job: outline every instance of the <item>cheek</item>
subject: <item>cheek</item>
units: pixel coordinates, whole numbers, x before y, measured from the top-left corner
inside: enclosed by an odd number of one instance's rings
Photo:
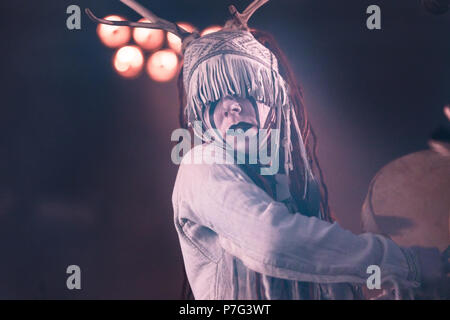
[[[214,122],[217,128],[219,126],[222,121],[221,113],[220,113],[218,105],[214,111],[213,116],[213,118],[212,116]]]
[[[217,129],[220,129],[223,124],[223,120],[225,119],[219,115],[215,114],[214,117],[214,123]]]
[[[247,106],[245,110],[245,115],[248,117],[252,117],[250,118],[256,119],[256,113],[252,105],[248,105],[250,106]]]
[[[225,133],[226,129],[226,122],[223,116],[219,113],[215,113],[214,116],[214,122],[216,129],[220,130],[219,131],[222,135]]]

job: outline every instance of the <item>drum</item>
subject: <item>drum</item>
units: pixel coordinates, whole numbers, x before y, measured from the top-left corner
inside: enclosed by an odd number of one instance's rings
[[[449,246],[450,240],[449,232],[450,224],[449,216],[450,210],[450,158],[431,150],[426,150],[407,155],[393,161],[381,169],[372,180],[362,210],[362,225],[364,231],[385,235],[401,246],[408,247],[412,246],[431,247],[436,247],[443,251]],[[450,290],[447,286],[445,296]],[[441,294],[440,298],[450,298],[446,297]]]

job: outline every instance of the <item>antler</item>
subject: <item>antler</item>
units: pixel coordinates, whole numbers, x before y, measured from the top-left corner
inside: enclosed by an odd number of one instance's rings
[[[143,17],[149,20],[149,22],[166,21],[162,19],[157,17],[156,15],[146,8],[138,3],[132,0],[120,0],[120,2],[121,2],[139,14]]]
[[[234,5],[229,5],[229,10],[234,19],[227,22],[226,27],[229,28],[236,28],[241,29],[248,30],[248,22],[252,15],[262,6],[270,0],[255,0],[240,14]]]
[[[134,27],[155,29],[159,29],[167,31],[172,33],[183,39],[193,34],[185,30],[186,29],[181,28],[175,23],[173,23],[158,17],[149,10],[133,0],[119,0],[123,3],[132,9],[143,17],[150,21],[150,23],[144,22],[118,21],[113,21],[99,18],[94,15],[90,9],[85,10],[90,19],[97,23],[120,26],[125,26]]]

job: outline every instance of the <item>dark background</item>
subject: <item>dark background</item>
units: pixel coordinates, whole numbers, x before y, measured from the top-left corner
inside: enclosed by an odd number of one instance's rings
[[[178,105],[175,81],[163,84],[153,82],[144,74],[135,80],[127,80],[116,74],[111,65],[113,50],[103,46],[97,37],[94,26],[83,13],[81,32],[66,29],[66,7],[76,3],[83,9],[89,5],[99,16],[115,13],[137,21],[138,16],[116,0],[1,1],[0,8],[1,63],[0,130],[0,298],[90,298],[131,298],[154,299],[179,298],[182,258],[172,221],[171,194],[177,168],[170,160],[170,133],[177,127]],[[435,127],[443,121],[442,106],[450,101],[450,15],[434,16],[424,11],[416,0],[379,1],[277,0],[270,2],[255,14],[249,25],[272,32],[290,60],[304,89],[308,113],[319,137],[319,156],[331,194],[331,204],[341,225],[356,232],[360,230],[359,211],[371,179],[381,167],[397,157],[426,148],[427,138]],[[234,3],[241,10],[251,1],[141,0],[157,14],[171,21],[188,21],[200,28],[223,23],[228,16],[227,5]],[[369,31],[366,27],[366,7],[372,4],[380,5],[382,13],[382,31]],[[66,290],[66,267],[72,264],[80,265],[82,272],[82,291]]]

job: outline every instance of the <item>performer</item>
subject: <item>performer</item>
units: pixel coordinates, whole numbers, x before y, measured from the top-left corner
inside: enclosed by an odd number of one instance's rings
[[[269,0],[255,0],[242,14],[230,5],[232,17],[220,31],[200,37],[198,32],[189,33],[172,23],[157,17],[151,12],[130,0],[121,0],[153,23],[145,23],[106,21],[97,18],[88,10],[90,17],[100,23],[164,29],[179,35],[183,42],[184,66],[179,80],[180,100],[184,112],[181,119],[189,124],[204,142],[185,156],[179,168],[173,193],[174,223],[178,234],[189,284],[195,299],[348,299],[361,298],[361,286],[365,285],[368,277],[367,268],[373,265],[380,266],[382,284],[392,280],[406,288],[416,288],[423,281],[435,280],[441,276],[440,256],[433,251],[428,259],[420,259],[424,251],[400,247],[387,238],[373,234],[356,235],[341,228],[331,217],[327,201],[327,193],[315,155],[315,139],[306,116],[301,92],[283,54],[272,37],[263,32],[250,29],[246,24],[251,15]],[[268,136],[260,141],[259,148],[269,147],[272,158],[271,165],[280,160],[279,171],[263,174],[266,167],[260,160],[255,163],[223,163],[216,160],[227,153],[222,150],[229,140],[230,129],[240,129],[250,136],[260,136],[260,129],[266,129]],[[193,154],[202,155],[203,163],[190,161]],[[247,144],[237,152],[251,153]],[[209,129],[213,134],[208,137],[202,133]],[[272,146],[268,141],[277,141]]]

